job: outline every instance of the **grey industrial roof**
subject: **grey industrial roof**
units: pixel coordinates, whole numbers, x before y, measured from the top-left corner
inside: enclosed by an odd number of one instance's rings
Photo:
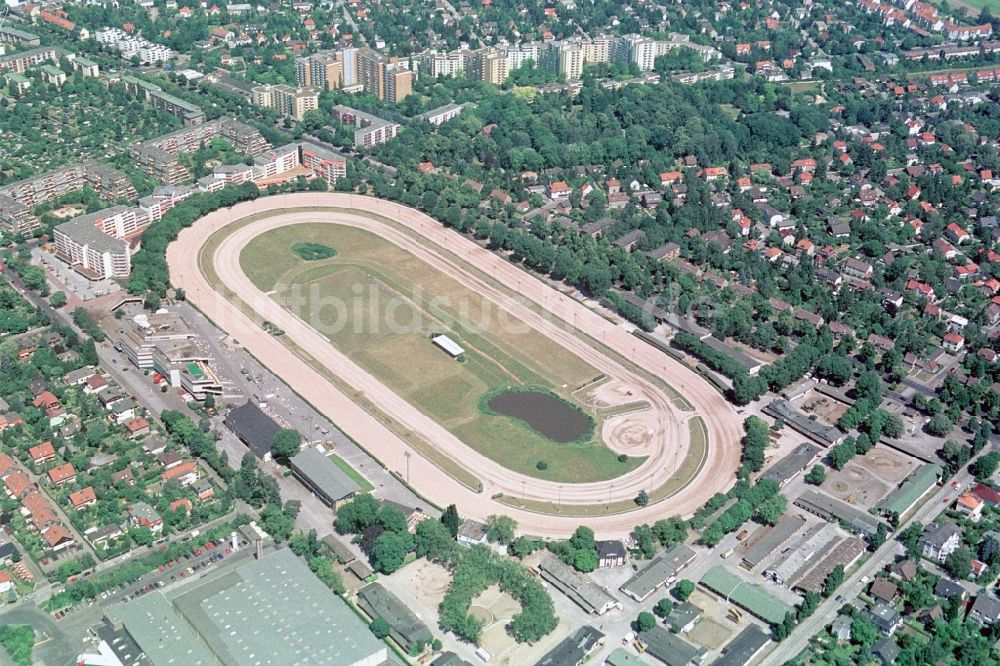
[[[331,500],[336,501],[349,497],[360,490],[359,486],[342,470],[325,455],[316,448],[310,447],[304,449],[290,460],[293,469],[324,493]]]
[[[155,591],[124,604],[116,604],[106,608],[106,615],[111,622],[117,625],[123,625],[128,634],[146,654],[153,664],[172,664],[188,666],[213,666],[218,663],[211,653],[202,643],[195,632],[179,617],[174,608],[161,592]]]
[[[800,432],[827,446],[831,446],[839,442],[845,436],[838,429],[812,420],[785,400],[774,400],[764,408],[765,413],[780,418]]]
[[[271,449],[274,438],[282,428],[253,402],[249,401],[229,412],[224,420],[226,424],[258,457],[263,458]]]
[[[822,450],[819,446],[809,443],[803,443],[791,453],[774,463],[759,478],[773,480],[781,486],[805,468],[819,455]]]
[[[606,589],[595,583],[587,577],[577,572],[550,553],[545,553],[538,565],[543,578],[552,583],[572,600],[590,613],[601,614],[617,602]]]
[[[835,526],[827,523],[822,523],[811,528],[797,544],[774,559],[765,572],[779,583],[789,583],[798,578],[808,567],[813,565],[831,545],[839,541],[840,537]]]
[[[543,656],[536,666],[578,666],[584,659],[606,635],[590,625],[583,625],[559,643],[551,650]]]
[[[750,624],[723,648],[722,655],[714,662],[713,666],[744,666],[764,647],[770,642],[770,636],[756,625]]]
[[[638,600],[644,599],[661,585],[665,583],[667,579],[674,575],[695,557],[695,552],[684,544],[678,545],[658,555],[630,579],[620,587],[621,591]]]
[[[706,653],[704,648],[693,645],[659,625],[655,625],[652,629],[640,633],[639,638],[647,647],[646,652],[669,666],[686,666]]]
[[[776,526],[764,529],[752,537],[752,543],[747,549],[742,559],[752,570],[765,559],[778,551],[779,547],[803,527],[806,521],[802,516],[795,514],[786,514]]]
[[[385,620],[390,626],[394,634],[398,634],[407,645],[403,646],[407,648],[411,645],[431,642],[433,637],[430,630],[404,603],[378,583],[373,583],[361,589],[358,593],[358,597],[363,609],[371,616]]]
[[[813,490],[806,490],[795,500],[795,504],[828,519],[832,518],[844,522],[852,529],[867,536],[871,536],[875,534],[881,521],[869,514],[830,496]]]
[[[373,636],[358,616],[336,595],[318,580],[305,564],[288,549],[282,549],[246,563],[183,593],[174,600],[174,613],[181,616],[223,664],[239,665],[288,663],[289,655],[295,655],[296,663],[341,666],[362,662],[379,663],[387,657],[387,646]]]

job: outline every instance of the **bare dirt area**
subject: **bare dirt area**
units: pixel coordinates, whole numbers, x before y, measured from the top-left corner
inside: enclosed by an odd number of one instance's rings
[[[485,623],[480,639],[480,646],[491,655],[490,663],[513,666],[535,663],[568,632],[568,623],[564,621],[551,633],[536,644],[517,644],[507,631],[506,626],[514,615],[520,611],[520,604],[508,594],[500,591],[497,585],[490,587],[473,600],[470,610],[471,614]]]
[[[655,436],[656,420],[653,414],[648,410],[643,410],[625,415],[608,418],[605,422],[602,429],[602,438],[609,448],[616,452],[635,457],[647,456],[653,453],[658,444]],[[682,446],[679,442],[676,446]]]
[[[821,420],[830,424],[836,424],[843,414],[848,410],[848,406],[828,396],[823,395],[816,392],[810,392],[801,403],[801,410],[808,414],[814,414]]]
[[[722,625],[711,619],[703,619],[696,624],[689,633],[688,636],[691,640],[711,650],[718,649],[729,639],[731,635],[729,627]]]
[[[831,472],[823,485],[824,490],[848,503],[867,509],[883,498],[916,467],[916,463],[885,447],[876,447],[863,456],[853,458],[842,470]]]
[[[699,588],[697,588],[688,600],[703,611],[702,618],[687,635],[688,639],[710,650],[718,649],[728,638],[737,634],[749,623],[746,612],[741,613],[743,619],[738,623],[733,621],[730,611],[734,606],[707,593]]]
[[[666,483],[681,463],[675,445],[691,436],[668,395],[648,375],[662,377],[688,401],[707,426],[708,454],[697,480],[681,489],[669,503],[654,504],[623,514],[594,517],[589,523],[601,536],[626,534],[636,523],[653,521],[672,514],[689,515],[712,495],[731,487],[740,457],[741,420],[729,404],[705,380],[650,345],[640,343],[625,327],[617,326],[514,265],[413,209],[368,197],[328,193],[307,193],[266,197],[209,214],[184,231],[167,250],[173,285],[185,289],[189,299],[318,409],[332,417],[347,434],[364,445],[396,474],[407,474],[418,490],[438,504],[457,503],[466,515],[482,520],[499,509],[494,495],[518,496],[547,502],[560,495],[562,505],[583,505],[634,498],[641,489]],[[351,362],[321,335],[258,290],[240,269],[240,250],[256,236],[276,227],[307,222],[328,222],[370,230],[489,297],[498,306],[580,356],[601,373],[640,386],[655,421],[656,446],[643,465],[615,479],[610,495],[608,483],[561,484],[525,477],[481,455]],[[579,521],[567,515],[542,514],[504,507],[525,532],[542,536],[567,536]],[[403,438],[399,431],[415,433],[445,456],[461,461],[483,481],[478,491],[459,482]],[[223,239],[210,258],[219,283],[211,283],[201,267],[202,249],[217,231],[244,219],[252,220]],[[328,379],[331,372],[382,413],[392,415],[391,423],[380,419]],[[285,335],[279,340],[262,329],[259,320],[281,321]],[[252,304],[252,311],[243,310],[219,291],[235,293],[243,303]],[[601,344],[635,365],[624,364],[602,350]],[[309,360],[302,359],[291,347],[308,350]]]
[[[394,575],[414,596],[431,619],[427,624],[436,627],[438,623],[438,608],[447,591],[451,581],[451,573],[441,565],[424,559],[419,559]]]

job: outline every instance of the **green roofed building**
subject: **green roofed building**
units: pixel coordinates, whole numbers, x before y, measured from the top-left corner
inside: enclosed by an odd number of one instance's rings
[[[410,652],[414,646],[422,646],[431,642],[433,637],[428,627],[404,604],[394,595],[377,583],[373,583],[361,589],[358,593],[358,606],[373,619],[382,619],[390,625],[390,635],[405,651]]]
[[[901,517],[935,487],[942,477],[944,471],[941,466],[934,464],[924,464],[906,478],[902,484],[887,496],[876,506],[879,514],[888,516],[894,514]]]
[[[720,596],[724,599],[745,609],[757,617],[772,624],[782,622],[786,614],[795,610],[792,606],[778,599],[768,592],[762,586],[748,582],[722,565],[716,565],[707,571],[698,583]]]
[[[639,657],[630,653],[623,648],[616,648],[606,657],[604,662],[605,666],[647,666],[647,662],[644,661]]]
[[[156,590],[129,603],[111,606],[106,611],[108,622],[125,630],[154,665],[213,666],[244,666],[293,663],[336,666],[380,666],[388,660],[388,647],[372,635],[363,621],[313,574],[304,562],[286,548],[226,568],[171,598]]]

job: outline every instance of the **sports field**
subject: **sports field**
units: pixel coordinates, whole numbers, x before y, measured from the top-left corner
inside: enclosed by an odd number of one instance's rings
[[[241,268],[253,283],[328,338],[342,353],[478,452],[512,470],[541,479],[570,483],[609,480],[637,468],[646,457],[630,457],[623,462],[600,441],[600,416],[593,437],[580,442],[557,443],[539,434],[518,418],[485,413],[479,404],[483,396],[508,387],[537,387],[551,391],[584,410],[572,392],[600,376],[600,372],[550,338],[496,308],[495,304],[430,264],[369,231],[349,226],[326,223],[286,225],[260,234],[248,243],[240,255]],[[306,262],[292,247],[312,243],[334,249],[334,256]],[[446,334],[466,350],[458,361],[430,342],[431,334]]]

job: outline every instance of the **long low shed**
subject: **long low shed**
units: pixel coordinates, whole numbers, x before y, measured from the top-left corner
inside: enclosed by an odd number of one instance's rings
[[[812,490],[806,490],[793,502],[798,506],[832,522],[842,522],[851,530],[864,536],[870,538],[875,536],[879,525],[884,523],[875,517],[848,504],[823,493]]]
[[[777,598],[765,590],[762,586],[748,582],[722,565],[716,565],[707,571],[698,583],[730,602],[740,606],[759,618],[769,623],[775,624],[783,621],[786,613],[795,611],[793,607]]]
[[[679,544],[658,555],[630,579],[620,587],[621,591],[637,601],[642,602],[671,577],[675,575],[695,559],[695,551],[683,544]]]

